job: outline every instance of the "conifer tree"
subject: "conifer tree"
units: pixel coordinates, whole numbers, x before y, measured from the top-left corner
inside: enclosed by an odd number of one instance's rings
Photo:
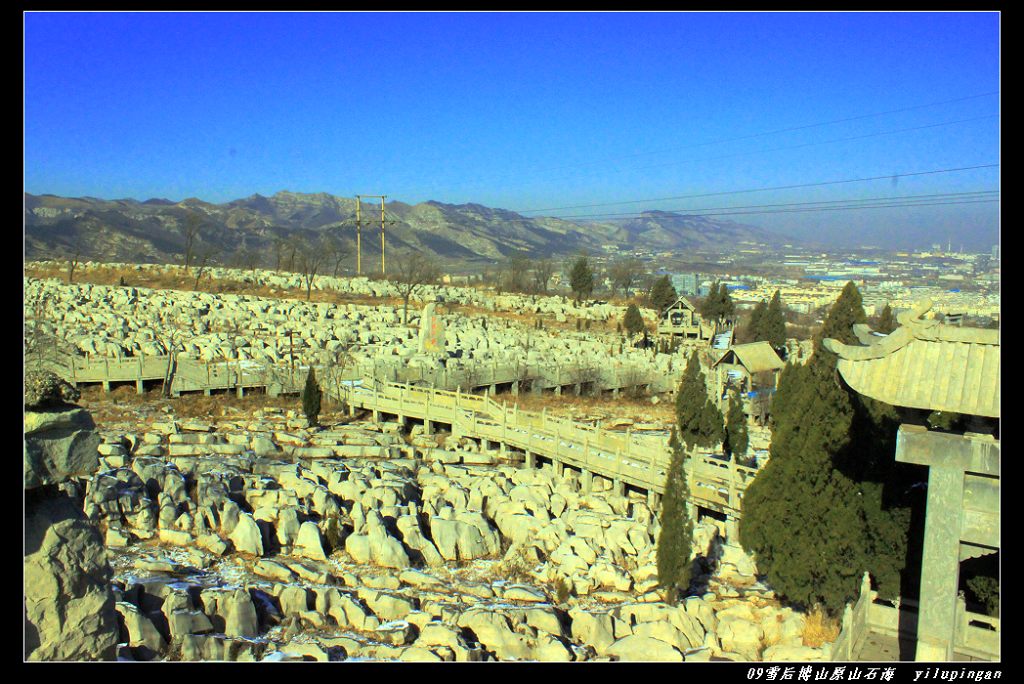
[[[661,527],[657,543],[656,558],[659,586],[666,591],[668,603],[674,603],[680,590],[685,591],[691,580],[691,566],[690,559],[692,544],[693,524],[686,506],[690,496],[684,467],[686,452],[674,429],[670,441],[672,455],[667,473],[660,518]]]
[[[700,305],[699,310],[700,314],[707,320],[717,320],[720,316],[721,307],[720,302],[720,296],[719,281],[714,281],[709,290],[708,294]]]
[[[750,342],[755,342],[765,339],[763,331],[764,327],[764,320],[767,313],[767,304],[764,300],[760,300],[755,306],[747,323],[745,339]]]
[[[724,444],[726,454],[738,458],[744,456],[748,450],[749,440],[745,415],[743,410],[742,401],[737,393],[733,392],[730,397],[727,419],[726,432],[726,437]]]
[[[861,574],[868,569],[884,595],[895,595],[905,556],[908,511],[886,504],[883,487],[892,477],[895,424],[892,407],[849,393],[835,378],[836,357],[820,345],[825,337],[853,343],[852,324],[865,321],[860,295],[853,283],[848,283],[814,339],[814,352],[806,365],[788,364],[781,373],[773,405],[774,429],[770,448],[771,458],[745,492],[740,531],[740,544],[754,554],[759,569],[782,597],[807,608],[820,603],[835,615],[858,593]]]
[[[898,327],[898,323],[889,303],[887,302],[880,315],[876,330],[881,333],[886,334],[890,334]]]
[[[722,415],[718,408],[709,398],[705,378],[695,350],[689,358],[676,398],[676,411],[678,436],[688,449],[698,446],[712,446],[722,441],[723,435]]]
[[[645,324],[642,316],[638,308],[635,304],[630,304],[625,313],[622,324],[630,335],[635,335],[644,330]]]
[[[781,302],[780,291],[776,290],[767,308],[761,327],[759,340],[767,341],[771,346],[777,350],[784,348],[786,341],[786,324]]]
[[[655,281],[652,287],[650,298],[652,307],[660,314],[678,299],[678,295],[668,275],[665,275]]]
[[[322,392],[317,381],[314,369],[310,366],[302,394],[303,411],[307,418],[308,424],[312,427],[318,425],[318,418],[321,408],[321,402]]]
[[[576,296],[576,302],[577,306],[583,298],[589,298],[594,288],[594,275],[586,256],[581,255],[574,262],[569,275],[570,285],[571,290]]]

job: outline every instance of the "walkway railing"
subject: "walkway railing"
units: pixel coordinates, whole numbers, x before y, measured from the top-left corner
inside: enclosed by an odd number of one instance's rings
[[[490,397],[393,383],[370,382],[342,385],[339,400],[353,407],[452,425],[453,434],[470,436],[503,444],[617,481],[660,494],[664,493],[665,476],[671,457],[667,436],[637,435],[628,430],[624,434],[539,412],[526,411],[496,401]],[[699,450],[686,463],[692,495],[698,504],[733,515],[738,515],[743,491],[758,471],[729,461],[709,450]]]

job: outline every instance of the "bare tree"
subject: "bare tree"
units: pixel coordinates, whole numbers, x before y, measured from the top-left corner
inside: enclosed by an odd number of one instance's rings
[[[274,270],[277,274],[281,269],[283,255],[287,242],[283,236],[275,235],[272,239],[272,247],[274,255]]]
[[[199,215],[193,211],[188,214],[184,225],[182,231],[185,242],[184,249],[184,268],[186,273],[188,273],[194,254],[195,243],[198,237],[201,221]]]
[[[68,269],[68,284],[72,284],[74,272],[80,262],[80,258],[83,250],[83,239],[82,234],[78,233],[68,253],[67,259]]]
[[[633,258],[629,258],[614,262],[609,269],[609,275],[611,279],[613,290],[622,290],[625,297],[630,297],[631,291],[637,284],[645,271],[644,265],[639,259]]]
[[[342,264],[344,260],[349,254],[349,252],[337,236],[329,234],[324,234],[321,244],[324,251],[326,262],[333,267],[332,276],[337,278]]]
[[[298,264],[307,289],[307,301],[311,300],[311,290],[318,272],[326,258],[322,245],[303,240],[297,240],[292,243],[292,250],[298,255]]]
[[[526,279],[530,261],[525,253],[519,252],[512,255],[509,260],[507,267],[507,275],[505,289],[512,292],[523,292],[526,288]]]
[[[553,261],[548,258],[538,260],[534,263],[533,276],[534,287],[536,292],[544,294],[548,293],[548,284],[555,271],[555,265]]]
[[[193,290],[197,290],[200,281],[207,269],[208,264],[213,256],[219,250],[213,245],[207,243],[198,248],[196,252],[196,261],[197,267]]]
[[[395,269],[392,276],[389,280],[397,287],[403,299],[403,324],[408,324],[408,309],[409,301],[413,293],[424,285],[431,284],[437,281],[440,276],[440,272],[436,265],[425,255],[420,252],[409,252],[392,259]]]
[[[260,255],[258,251],[244,244],[234,253],[233,259],[236,266],[244,270],[248,270],[254,273],[260,261]]]

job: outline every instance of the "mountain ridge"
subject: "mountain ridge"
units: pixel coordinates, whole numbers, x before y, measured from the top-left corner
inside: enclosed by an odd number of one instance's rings
[[[52,258],[74,252],[80,244],[83,256],[105,260],[169,262],[178,261],[185,250],[184,228],[191,222],[199,225],[199,242],[212,248],[222,263],[241,248],[269,252],[276,240],[289,240],[298,236],[312,241],[327,233],[354,255],[356,200],[324,193],[304,193],[282,190],[268,196],[257,194],[217,204],[191,197],[176,202],[162,198],[113,200],[25,193],[25,250],[28,259]],[[412,205],[396,200],[385,204],[388,250],[420,250],[441,259],[484,263],[504,259],[517,251],[539,256],[562,256],[581,251],[600,251],[610,245],[625,250],[661,251],[726,248],[739,241],[766,242],[782,237],[758,227],[708,217],[655,210],[640,212],[636,218],[602,221],[544,217],[527,217],[507,209],[489,207],[477,203],[449,204],[433,200]],[[379,204],[365,203],[362,213],[363,257],[379,252]]]

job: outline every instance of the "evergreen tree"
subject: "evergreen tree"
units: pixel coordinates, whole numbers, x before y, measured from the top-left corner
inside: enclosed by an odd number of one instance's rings
[[[721,304],[720,290],[718,281],[714,281],[707,295],[699,308],[700,314],[707,320],[716,320],[720,318]]]
[[[313,367],[311,366],[308,373],[302,395],[303,412],[306,416],[310,427],[318,425],[318,418],[321,408],[321,402],[322,392],[317,381]]]
[[[579,304],[583,298],[589,298],[593,291],[594,287],[594,275],[586,256],[581,255],[574,262],[570,272],[570,287],[572,291],[576,296],[576,303]]]
[[[765,339],[763,330],[768,306],[764,300],[760,300],[756,305],[751,314],[746,327],[746,333],[744,336],[745,341],[750,342],[755,342]]]
[[[678,437],[689,450],[696,446],[713,446],[722,441],[723,435],[722,415],[718,408],[709,398],[705,378],[695,350],[689,359],[678,389],[676,399],[676,410]]]
[[[652,307],[660,314],[677,301],[678,295],[668,275],[665,275],[655,281],[652,287],[650,298]]]
[[[635,335],[645,329],[645,324],[642,316],[638,308],[635,304],[630,304],[625,313],[622,324],[630,335]]]
[[[768,306],[762,321],[759,340],[764,340],[777,350],[784,348],[786,341],[786,324],[781,302],[780,291],[776,290]]]
[[[726,454],[738,458],[744,456],[748,450],[749,440],[745,415],[743,410],[742,401],[737,393],[733,392],[730,397],[727,419],[726,434],[724,445]]]
[[[782,371],[773,404],[774,427],[768,462],[746,491],[740,528],[740,543],[755,555],[758,567],[778,594],[806,608],[820,603],[835,615],[858,593],[861,574],[867,569],[877,581],[883,595],[896,595],[904,562],[909,511],[891,506],[884,495],[884,484],[893,480],[893,453],[896,423],[893,408],[849,392],[836,380],[836,357],[821,346],[821,340],[829,337],[853,343],[852,324],[865,321],[860,295],[853,283],[848,283],[814,339],[814,352],[806,365],[787,365]]]
[[[656,558],[659,586],[666,590],[668,603],[674,603],[680,590],[685,590],[689,585],[691,577],[691,564],[690,560],[693,531],[693,524],[687,509],[687,504],[690,495],[684,466],[686,453],[674,429],[670,441],[672,454],[666,477],[660,520],[661,527],[657,543]]]
[[[722,283],[719,289],[718,318],[731,320],[734,316],[735,312],[735,308],[734,303],[730,296],[726,285]]]
[[[892,333],[898,326],[898,323],[890,305],[887,302],[884,308],[880,315],[876,328],[877,332],[888,334]]]

